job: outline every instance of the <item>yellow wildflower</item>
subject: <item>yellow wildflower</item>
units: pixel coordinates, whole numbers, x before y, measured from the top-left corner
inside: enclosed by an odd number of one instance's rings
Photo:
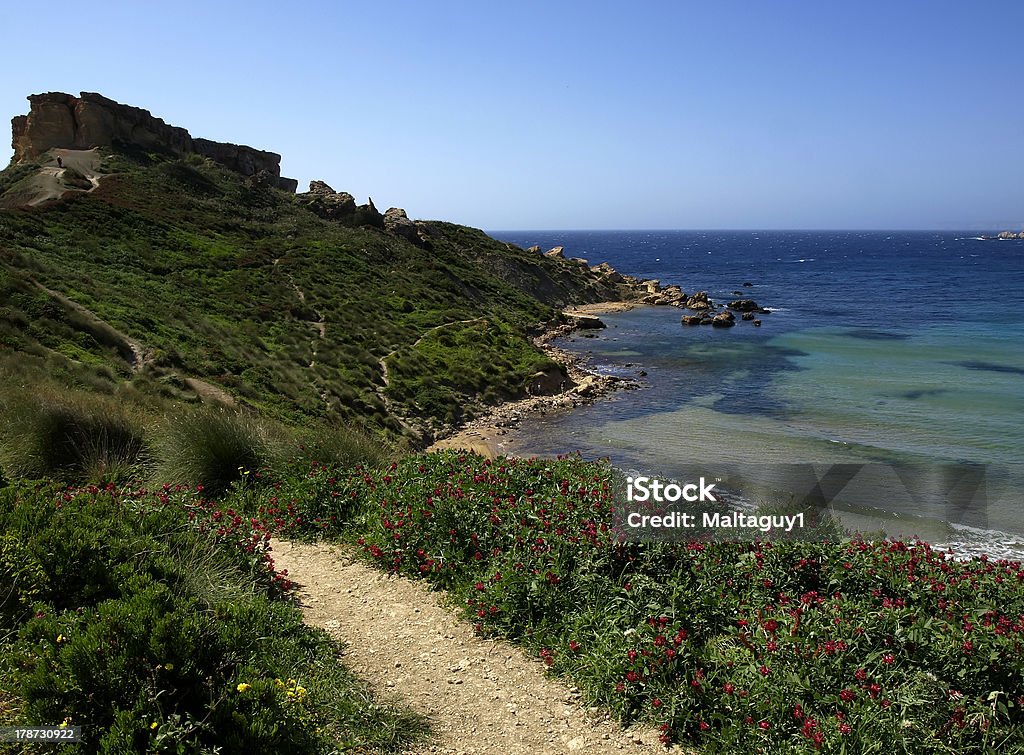
[[[151,731],[157,729],[159,725],[158,722],[155,721],[151,723],[150,727]]]
[[[251,685],[243,682],[238,684],[236,689],[240,693],[244,693],[250,689]]]

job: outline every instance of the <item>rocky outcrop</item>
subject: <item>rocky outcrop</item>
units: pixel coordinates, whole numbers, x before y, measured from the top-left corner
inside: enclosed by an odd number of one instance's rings
[[[575,387],[575,384],[560,365],[552,365],[546,369],[537,372],[528,379],[525,392],[534,396],[553,396]]]
[[[424,242],[417,224],[409,219],[404,209],[395,207],[388,209],[383,216],[384,229],[391,233],[402,237],[416,244],[420,244]]]
[[[53,92],[28,96],[30,108],[28,115],[15,117],[12,121],[12,145],[15,163],[33,160],[52,148],[85,149],[118,145],[132,145],[147,150],[166,152],[176,155],[199,154],[247,177],[261,177],[264,181],[284,190],[294,192],[298,182],[280,176],[280,155],[246,146],[193,138],[186,129],[170,125],[143,109],[121,104],[95,93],[83,92],[77,97],[67,94]]]
[[[757,311],[759,308],[758,304],[753,299],[739,299],[728,302],[727,307],[732,310],[742,312],[750,312]]]
[[[563,258],[564,254],[564,246],[557,246],[543,253],[545,257],[554,258]]]
[[[726,310],[714,316],[711,323],[715,327],[731,327],[735,325],[735,316],[731,311]]]
[[[338,194],[334,189],[324,182],[319,180],[314,180],[310,182],[308,194],[322,196],[329,196]]]
[[[697,311],[713,309],[714,305],[706,291],[699,291],[688,298],[686,302],[686,308]]]
[[[598,317],[594,315],[582,314],[567,314],[570,323],[574,329],[584,330],[591,329],[602,329],[607,327],[605,323]]]

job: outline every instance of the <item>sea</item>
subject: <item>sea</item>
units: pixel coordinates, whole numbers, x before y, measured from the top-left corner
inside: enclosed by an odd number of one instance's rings
[[[639,381],[640,386],[572,411],[527,417],[519,429],[502,438],[502,451],[527,456],[578,452],[588,458],[606,458],[629,474],[679,480],[714,474],[739,508],[769,498],[778,502],[802,497],[811,479],[848,529],[925,540],[961,556],[984,555],[1024,560],[1024,240],[985,240],[977,232],[497,231],[490,235],[525,248],[564,246],[566,256],[608,263],[622,273],[680,286],[686,292],[706,291],[717,304],[748,297],[770,312],[758,315],[762,326],[738,320],[736,327],[682,326],[680,308],[653,305],[601,316],[606,329],[576,333],[554,344],[587,357],[593,370]]]

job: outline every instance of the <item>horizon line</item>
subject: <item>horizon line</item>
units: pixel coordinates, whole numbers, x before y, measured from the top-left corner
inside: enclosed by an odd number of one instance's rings
[[[620,228],[529,228],[513,229],[509,228],[495,229],[481,229],[488,233],[566,233],[589,232],[680,232],[781,233],[812,232],[855,233],[971,233],[989,231],[996,233],[1011,229],[1004,227],[997,231],[992,229],[966,228],[953,229],[947,228],[910,228],[894,229],[876,228],[872,229],[838,228],[825,228],[820,228]]]

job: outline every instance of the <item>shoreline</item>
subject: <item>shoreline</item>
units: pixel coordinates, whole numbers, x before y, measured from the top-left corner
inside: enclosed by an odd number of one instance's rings
[[[637,380],[599,373],[588,366],[588,357],[567,351],[551,344],[556,339],[584,329],[580,324],[571,322],[573,315],[592,317],[602,314],[629,311],[642,302],[623,300],[580,305],[563,309],[562,313],[570,318],[569,322],[548,323],[543,332],[532,338],[533,343],[553,361],[566,369],[571,387],[550,395],[531,395],[496,405],[484,414],[469,421],[447,435],[436,439],[425,450],[429,453],[444,450],[465,450],[490,458],[507,455],[502,449],[501,438],[528,416],[553,412],[567,412],[579,407],[589,405],[613,393],[623,390],[636,390],[643,385]]]

